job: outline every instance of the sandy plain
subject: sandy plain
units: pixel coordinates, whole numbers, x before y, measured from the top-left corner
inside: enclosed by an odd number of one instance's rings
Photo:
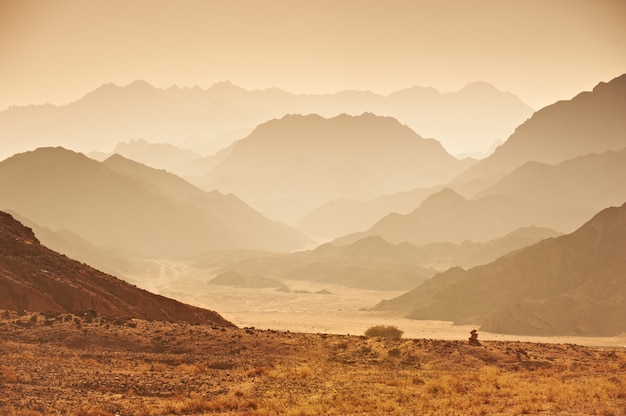
[[[129,281],[145,289],[189,304],[214,310],[239,327],[253,327],[259,329],[311,333],[346,335],[362,335],[368,327],[379,325],[394,325],[403,331],[406,338],[449,340],[467,340],[471,330],[479,328],[472,325],[458,325],[445,321],[422,321],[407,319],[383,312],[367,310],[382,300],[395,297],[405,292],[355,289],[339,285],[301,281],[283,281],[290,291],[280,291],[275,288],[247,288],[218,285],[208,283],[215,275],[205,270],[194,269],[188,262],[173,260],[163,260],[149,264],[148,272],[124,277]],[[479,339],[494,341],[513,341],[581,345],[593,347],[623,348],[626,352],[626,333],[613,337],[539,336],[526,336],[492,333],[479,331]],[[331,293],[317,293],[323,291]]]

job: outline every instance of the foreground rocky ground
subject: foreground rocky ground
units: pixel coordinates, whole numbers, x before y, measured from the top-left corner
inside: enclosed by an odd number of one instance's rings
[[[94,314],[41,314],[0,311],[0,414],[13,416],[58,415],[100,416],[109,415],[193,415],[216,414],[258,415],[347,415],[411,414],[478,415],[511,414],[626,415],[626,351],[614,349],[596,349],[572,345],[489,341],[475,347],[467,342],[420,339],[398,339],[318,334],[309,334],[112,318]]]

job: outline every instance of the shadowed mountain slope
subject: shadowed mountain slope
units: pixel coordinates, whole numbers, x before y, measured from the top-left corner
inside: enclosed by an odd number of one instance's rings
[[[174,300],[150,293],[55,252],[42,245],[29,228],[25,227],[8,214],[0,211],[0,309],[79,313],[91,310],[104,315],[168,321],[182,321],[223,326],[234,326],[215,312],[183,304]]]
[[[341,198],[352,199],[369,199],[389,193],[445,183],[474,161],[460,161],[448,154],[437,140],[422,138],[406,126],[391,118],[366,113],[360,116],[342,115],[329,119],[314,115],[291,115],[260,125],[247,137],[234,145],[229,155],[209,172],[204,181],[203,188],[235,193],[263,212],[290,223],[323,203]]]
[[[207,193],[164,171],[159,171],[118,158],[109,161],[108,165],[117,165],[118,172],[105,164],[61,148],[44,148],[14,156],[0,163],[0,207],[12,210],[51,230],[69,230],[100,247],[113,247],[138,256],[183,256],[221,248],[261,248],[269,250],[293,250],[305,246],[306,238],[285,226],[266,219],[233,196],[224,196],[217,192]],[[127,165],[127,172],[122,170],[122,165]]]
[[[606,208],[573,233],[559,237],[548,239],[505,256],[489,264],[467,270],[454,268],[437,275],[411,291],[397,298],[380,303],[376,308],[403,311],[409,318],[447,320],[459,323],[482,324],[487,331],[519,334],[613,336],[626,331],[626,228],[626,203],[620,207]]]
[[[529,161],[551,164],[555,164],[582,155],[626,148],[626,73],[606,83],[600,83],[590,92],[583,92],[570,100],[557,102],[538,111],[527,121],[519,126],[506,142],[499,146],[492,155],[471,167],[455,180],[464,182],[509,172]]]

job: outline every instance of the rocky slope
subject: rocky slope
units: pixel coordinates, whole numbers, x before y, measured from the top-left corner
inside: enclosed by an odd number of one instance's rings
[[[227,326],[233,326],[215,312],[183,304],[174,300],[150,293],[76,261],[72,260],[41,245],[31,230],[25,227],[8,214],[0,211],[0,308],[18,311],[50,311],[54,312],[100,314],[119,317],[133,317],[153,320],[182,321]]]

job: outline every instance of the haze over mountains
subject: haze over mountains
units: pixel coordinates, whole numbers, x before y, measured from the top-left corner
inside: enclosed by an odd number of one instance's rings
[[[608,82],[601,82],[591,91],[585,91],[570,100],[557,102],[538,111],[527,121],[520,125],[510,137],[491,155],[463,173],[456,181],[460,182],[486,178],[507,173],[529,161],[551,164],[556,164],[565,160],[590,153],[600,153],[610,150],[620,150],[626,147],[626,73]]]
[[[384,96],[367,91],[347,91],[325,95],[296,95],[277,89],[247,91],[228,82],[218,83],[206,89],[172,87],[165,89],[158,89],[143,81],[137,81],[125,86],[106,84],[67,105],[41,105],[22,107],[12,107],[0,113],[0,135],[6,142],[0,157],[5,158],[13,154],[45,146],[61,146],[86,153],[93,151],[109,152],[120,142],[142,139],[152,142],[166,142],[204,155],[211,154],[248,134],[260,123],[292,113],[315,114],[331,118],[343,113],[356,115],[368,112],[394,117],[424,136],[438,138],[451,153],[486,152],[494,142],[505,139],[515,127],[531,115],[533,110],[512,94],[503,92],[484,82],[473,83],[456,92],[440,93],[434,88],[413,87]]]
[[[411,115],[420,100],[445,99],[436,91],[417,88],[384,97],[362,92],[345,92],[330,96],[294,96],[279,90],[247,91],[223,83],[206,90],[170,88],[162,91],[140,81],[124,88],[108,85],[65,107],[39,106],[10,109],[0,114],[0,136],[15,147],[51,141],[79,144],[92,151],[105,142],[126,155],[90,153],[100,161],[61,147],[44,147],[13,155],[0,163],[0,207],[34,228],[51,247],[110,272],[132,275],[144,261],[165,276],[173,263],[185,266],[172,272],[184,280],[184,269],[216,283],[264,287],[288,281],[305,281],[374,290],[414,290],[384,306],[418,319],[440,319],[476,323],[495,331],[540,334],[616,334],[623,322],[598,323],[604,312],[621,313],[622,275],[614,270],[622,240],[606,227],[620,229],[622,222],[603,212],[578,229],[596,213],[609,206],[622,205],[626,199],[626,81],[624,75],[568,100],[546,107],[522,123],[494,153],[483,160],[457,159],[436,138],[425,138],[400,119],[361,110],[394,103]],[[206,137],[186,136],[201,130],[207,135],[224,133],[241,121],[240,108],[245,108],[252,123],[238,139],[209,157],[171,145],[171,139],[206,142]],[[463,117],[472,115],[470,103],[491,87],[478,83],[452,95],[466,109]],[[488,291],[477,293],[478,306],[463,306],[460,297],[472,285]],[[307,111],[271,118],[272,111],[297,107]],[[150,134],[158,131],[165,143],[150,143]],[[470,277],[491,269],[486,280]],[[149,164],[184,174],[186,179]],[[456,108],[451,97],[445,97],[449,109]],[[217,103],[208,97],[229,97]],[[516,289],[521,299],[506,291]]]

